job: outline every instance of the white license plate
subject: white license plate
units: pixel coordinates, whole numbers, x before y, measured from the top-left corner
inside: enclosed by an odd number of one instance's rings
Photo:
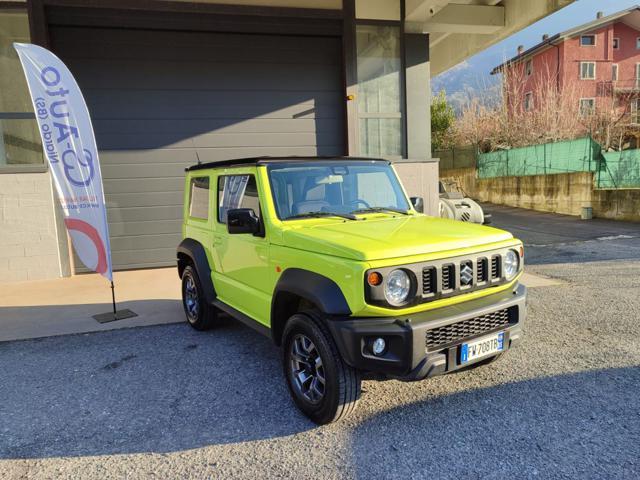
[[[499,333],[477,339],[472,342],[462,344],[460,354],[460,363],[462,364],[497,353],[504,350],[504,332],[499,332]]]

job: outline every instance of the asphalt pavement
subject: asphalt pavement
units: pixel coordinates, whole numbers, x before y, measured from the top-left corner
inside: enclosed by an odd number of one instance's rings
[[[540,231],[541,222],[526,222],[498,213],[493,224],[506,227],[509,221],[520,223],[525,241],[530,272],[564,281],[559,285],[529,289],[529,311],[523,343],[493,364],[474,370],[414,383],[367,381],[357,413],[344,422],[318,428],[299,413],[291,402],[282,376],[279,352],[266,338],[226,318],[217,329],[202,334],[183,324],[168,325],[0,343],[0,478],[282,478],[637,478],[640,474],[640,262],[640,238],[632,232],[602,235],[598,231],[577,239],[556,239]]]

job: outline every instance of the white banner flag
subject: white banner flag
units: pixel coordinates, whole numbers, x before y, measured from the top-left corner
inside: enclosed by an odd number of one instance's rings
[[[85,101],[74,77],[61,60],[48,50],[32,44],[14,43],[25,73],[39,128],[45,155],[48,160],[59,200],[65,217],[64,221],[72,239],[75,250],[84,265],[113,281],[111,255],[105,204],[98,153],[90,117]]]

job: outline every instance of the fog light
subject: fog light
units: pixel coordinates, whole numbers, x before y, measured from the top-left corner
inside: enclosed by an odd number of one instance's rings
[[[372,347],[372,351],[374,355],[378,356],[383,354],[386,348],[386,343],[384,339],[382,338],[378,338],[373,342]]]

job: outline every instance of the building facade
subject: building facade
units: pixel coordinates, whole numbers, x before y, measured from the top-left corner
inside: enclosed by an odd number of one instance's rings
[[[595,21],[552,36],[545,35],[541,42],[525,51],[521,46],[515,57],[493,69],[492,74],[504,73],[505,88],[510,96],[509,107],[527,111],[537,109],[549,91],[555,90],[571,98],[577,113],[584,116],[599,112],[605,112],[617,121],[634,125],[640,123],[640,8],[635,7],[605,17],[599,13]]]
[[[96,2],[77,0],[0,1],[0,282],[29,280],[70,275],[84,270],[71,251],[53,192],[23,74],[11,44],[16,41],[36,43],[52,50],[70,67],[84,94],[93,120],[103,175],[114,267],[120,269],[172,266],[180,236],[184,168],[197,162],[266,155],[356,155],[388,158],[394,162],[411,195],[423,195],[428,213],[437,214],[437,163],[430,155],[430,77],[572,1],[566,0],[535,2],[520,0],[451,2],[431,0],[223,0],[219,1],[107,0]]]

